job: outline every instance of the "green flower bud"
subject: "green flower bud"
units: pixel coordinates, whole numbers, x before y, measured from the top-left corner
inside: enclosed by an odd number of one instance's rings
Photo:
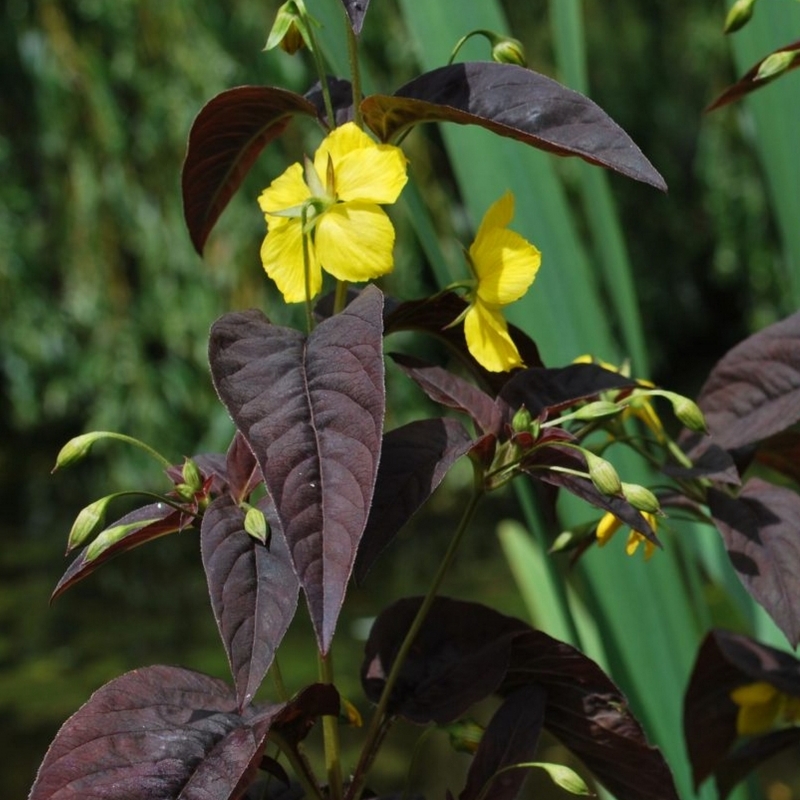
[[[250,506],[247,511],[244,520],[244,528],[247,533],[255,539],[263,544],[268,546],[271,532],[269,526],[263,513],[260,509]]]
[[[185,458],[184,464],[182,470],[182,477],[185,484],[192,488],[195,492],[200,490],[203,485],[203,480],[199,469],[194,461],[189,458]]]
[[[309,16],[301,0],[288,0],[278,10],[264,50],[269,50],[279,46],[288,54],[292,55],[304,46],[313,49],[308,24]]]
[[[554,540],[548,551],[549,554],[554,554],[572,549],[577,544],[577,539],[573,531],[567,530],[560,533]]]
[[[790,69],[798,55],[798,51],[785,50],[772,53],[763,60],[760,65],[754,80],[761,81],[774,78]]]
[[[104,520],[107,507],[116,494],[112,494],[95,501],[81,510],[75,520],[69,533],[66,553],[70,552],[82,544],[94,533]]]
[[[615,403],[604,400],[599,400],[587,404],[577,409],[572,415],[573,418],[579,420],[591,420],[604,417],[612,416],[620,413],[623,409]]]
[[[737,0],[731,7],[726,17],[723,33],[732,33],[744,27],[751,18],[753,14],[755,4],[755,0]]]
[[[511,426],[514,432],[520,433],[529,431],[531,425],[533,420],[531,413],[522,405],[515,413],[511,422]]]
[[[661,509],[660,504],[656,496],[648,489],[643,486],[636,484],[622,483],[621,491],[624,497],[633,507],[642,512],[654,514],[659,513]]]
[[[185,483],[175,484],[174,491],[179,499],[189,503],[194,500],[196,490],[188,484]]]
[[[104,552],[127,536],[131,532],[141,529],[154,522],[158,521],[158,517],[114,526],[103,531],[96,538],[87,548],[84,558],[84,562],[88,563],[94,560]]]
[[[704,433],[708,432],[705,418],[702,411],[696,403],[687,397],[680,397],[673,405],[674,412],[679,421],[687,428],[692,431]]]
[[[442,727],[449,735],[451,745],[455,751],[473,754],[476,752],[484,733],[484,728],[477,723],[471,720],[462,720]]]
[[[84,458],[89,452],[92,446],[97,440],[110,435],[109,433],[100,431],[95,431],[75,437],[65,444],[59,452],[53,471],[76,463]]]
[[[502,37],[498,36],[492,42],[492,59],[496,62],[517,65],[523,67],[527,66],[526,59],[523,46],[521,42],[511,37]]]
[[[608,495],[614,495],[619,494],[622,489],[622,483],[616,470],[611,463],[587,450],[583,451],[586,461],[590,479],[596,488],[602,493]]]

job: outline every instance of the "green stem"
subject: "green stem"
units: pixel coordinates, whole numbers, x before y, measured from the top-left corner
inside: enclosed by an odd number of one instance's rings
[[[338,727],[339,722],[337,717],[327,715],[322,717],[325,760],[328,782],[328,797],[332,800],[342,800],[343,792],[343,782],[341,764],[341,752]],[[334,685],[332,655],[330,651],[326,654],[319,653],[318,657],[320,681],[325,684]]]
[[[133,437],[124,434],[113,432],[103,432],[104,438],[116,439],[136,446],[143,450],[160,462],[163,467],[167,469],[171,468],[173,464],[156,450],[143,442]]]
[[[305,233],[307,208],[303,208],[303,213],[301,218],[303,231],[302,236],[303,263],[304,275],[305,303],[306,322],[307,330],[310,335],[314,328],[313,310],[311,294],[310,277],[310,259],[308,245],[308,238],[309,234]]]
[[[381,695],[370,722],[366,735],[360,758],[347,794],[347,800],[356,800],[359,796],[371,764],[377,752],[377,744],[380,740],[390,698],[407,656],[436,598],[444,578],[473,517],[478,504],[484,493],[482,469],[473,462],[474,476],[474,486],[472,495],[430,587],[397,653],[385,682]]]
[[[363,119],[360,107],[363,98],[360,71],[358,55],[358,39],[348,19],[345,25],[347,33],[348,56],[350,69],[353,104],[354,123],[359,127],[363,129]]]
[[[299,752],[295,749],[284,739],[282,735],[274,731],[270,731],[269,739],[280,748],[291,765],[294,774],[304,791],[304,797],[316,800],[323,800],[323,795],[317,783],[309,765]]]
[[[309,24],[307,27],[312,40],[312,47],[310,48],[314,59],[315,66],[320,82],[329,128],[332,129],[336,126],[335,118],[325,66],[321,56],[318,40],[313,31],[313,25]]]
[[[345,309],[347,302],[347,295],[348,285],[347,281],[337,280],[335,291],[334,310],[334,314],[338,314]]]
[[[270,668],[270,673],[276,693],[277,698],[279,702],[287,702],[290,696],[286,688],[277,657],[276,655]]]

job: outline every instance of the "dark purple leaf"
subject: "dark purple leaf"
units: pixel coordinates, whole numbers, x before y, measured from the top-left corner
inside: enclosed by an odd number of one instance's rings
[[[316,82],[312,88],[303,96],[315,105],[319,119],[329,128],[338,127],[353,119],[354,115],[353,106],[352,86],[350,81],[333,77],[327,75],[327,81],[335,119],[333,126],[328,119],[320,81]]]
[[[540,632],[530,629],[514,640],[508,673],[501,689],[503,695],[529,685],[541,686],[546,692],[545,727],[586,764],[598,780],[619,800],[667,800],[678,797],[669,768],[659,750],[648,743],[641,727],[628,708],[625,696],[595,663],[575,649]]]
[[[754,455],[756,461],[788,477],[800,486],[800,434],[796,431],[783,431],[759,443]]]
[[[235,695],[227,684],[205,675],[176,667],[155,666],[129,672],[101,688],[63,725],[45,756],[28,800],[119,800],[123,798],[145,798],[158,800],[233,800],[241,795],[257,769],[271,720],[283,707],[278,705],[262,712],[257,720],[247,721],[238,714]]]
[[[304,740],[319,717],[324,716],[338,716],[340,711],[340,697],[335,687],[329,684],[322,684],[318,683],[308,686],[299,693],[274,721],[273,730],[280,734],[286,744],[295,747]]]
[[[777,731],[751,740],[735,750],[731,755],[723,760],[715,772],[715,780],[718,790],[720,800],[725,800],[735,786],[742,780],[754,769],[773,756],[782,751],[797,746],[800,742],[800,728],[795,727],[788,729]]]
[[[491,397],[465,380],[440,367],[429,364],[416,357],[392,353],[391,357],[405,373],[419,385],[431,400],[440,405],[460,411],[470,416],[481,432],[499,435],[502,427],[502,417],[499,409]]]
[[[767,611],[795,648],[800,642],[800,609],[796,600],[800,595],[800,497],[795,491],[768,483],[758,478],[751,478],[736,498],[715,489],[708,490],[708,501],[711,514],[721,534],[733,566],[746,589]]]
[[[201,254],[209,233],[264,147],[283,133],[293,115],[298,114],[317,117],[317,108],[311,101],[295,93],[279,88],[255,86],[241,86],[222,92],[204,106],[192,124],[182,174],[182,191],[185,220],[195,249]]]
[[[698,402],[705,415],[709,430],[717,444],[726,449],[731,450],[759,441],[788,428],[800,420],[800,311],[785,320],[772,325],[748,338],[732,349],[715,365],[701,391]]]
[[[472,705],[495,691],[505,676],[513,636],[525,629],[524,623],[502,615],[481,605],[437,597],[425,620],[404,663],[391,695],[387,711],[420,724],[450,722],[465,713]],[[397,653],[421,604],[421,598],[404,598],[383,611],[375,621],[365,648],[365,656],[361,672],[362,685],[368,698],[377,703]]]
[[[463,331],[463,322],[448,328],[467,307],[467,303],[458,295],[452,292],[447,292],[428,299],[398,303],[387,300],[385,319],[385,334],[401,331],[420,331],[436,337],[445,343],[470,369],[495,395],[517,370],[509,372],[490,372],[477,363],[468,350]],[[537,347],[528,335],[514,325],[509,325],[509,333],[525,364],[530,367],[543,366]]]
[[[546,410],[552,412],[561,410],[579,402],[597,398],[603,391],[636,388],[636,381],[592,363],[579,363],[560,368],[530,368],[516,373],[505,385],[500,392],[500,396],[508,405],[512,412],[524,405],[535,418]]]
[[[226,469],[230,485],[229,492],[236,501],[241,502],[247,498],[263,480],[256,458],[240,431],[237,430],[228,450],[226,458]]]
[[[370,0],[341,0],[353,30],[356,35],[360,34]]]
[[[214,500],[205,513],[201,529],[202,556],[216,622],[225,647],[235,684],[240,709],[249,704],[261,684],[296,610],[298,600],[299,586],[283,535],[277,527],[274,509],[265,497],[258,505],[272,527],[268,548],[244,531],[244,512],[232,498],[226,496]]]
[[[674,462],[669,463],[662,467],[662,472],[669,477],[679,480],[684,479],[707,478],[719,483],[737,486],[741,483],[740,476],[733,458],[727,451],[717,445],[707,436],[700,434],[691,434],[681,438],[681,445],[692,462],[692,466],[687,468]]]
[[[772,54],[771,53],[748,70],[741,79],[729,87],[708,106],[706,111],[711,111],[735,101],[746,95],[767,85],[784,73],[758,80],[756,78],[763,62]],[[800,51],[800,40],[780,48],[773,53],[796,51]],[[786,71],[800,67],[800,59],[796,56],[793,62]]]
[[[371,285],[341,313],[319,324],[308,338],[292,329],[273,326],[258,310],[225,315],[213,325],[210,343],[210,365],[217,392],[256,455],[292,555],[293,563],[305,593],[320,648],[325,653],[329,647],[370,507],[380,455],[384,402],[382,343],[382,294]]]
[[[518,689],[505,698],[500,708],[496,711],[484,733],[469,769],[466,785],[458,800],[477,800],[485,795],[493,800],[515,800],[527,775],[525,769],[512,769],[497,775],[503,769],[514,765],[532,761],[543,724],[547,694],[542,687],[529,684]],[[484,794],[484,787],[491,782],[491,792]]]
[[[359,547],[354,572],[357,581],[362,582],[375,560],[403,526],[436,489],[452,465],[471,448],[473,440],[460,423],[451,419],[429,419],[410,423],[384,435],[381,456],[373,501],[367,525]]]
[[[147,542],[165,535],[186,529],[195,521],[194,516],[175,509],[165,503],[153,503],[137,509],[122,517],[106,527],[98,536],[102,536],[105,531],[118,526],[142,522],[141,527],[134,527],[94,558],[87,559],[87,553],[92,545],[85,547],[62,576],[51,595],[51,602],[76,583],[86,577],[112,558]]]
[[[758,642],[748,637],[716,629],[707,635],[699,650],[686,693],[684,705],[684,733],[696,787],[724,764],[720,777],[725,784],[738,781],[736,769],[730,764],[726,764],[726,757],[737,738],[736,722],[738,707],[731,698],[731,692],[738,687],[757,682],[767,682],[787,694],[800,696],[800,662],[791,655]]]
[[[538,448],[522,460],[521,468],[532,477],[545,483],[565,489],[592,505],[612,513],[625,524],[637,531],[660,548],[660,543],[648,521],[623,497],[604,494],[597,489],[590,479],[553,469],[555,467],[587,472],[587,465],[585,459],[579,452],[572,449],[559,448],[556,440],[553,446]]]
[[[413,125],[425,122],[451,122],[476,125],[558,155],[579,157],[665,191],[667,184],[630,138],[603,110],[586,97],[565,87],[551,79],[519,66],[487,62],[475,62],[449,65],[424,74],[397,90],[393,96],[372,95],[362,102],[362,111],[366,123],[384,142],[395,138]]]

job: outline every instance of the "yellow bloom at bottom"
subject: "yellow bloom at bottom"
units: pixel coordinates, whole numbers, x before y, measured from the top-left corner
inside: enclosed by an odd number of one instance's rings
[[[758,735],[780,725],[800,724],[800,697],[785,694],[771,684],[760,681],[738,687],[731,692],[730,697],[738,707],[736,726],[738,735]]]
[[[597,526],[596,535],[598,546],[605,546],[613,536],[624,524],[620,519],[608,511],[600,520]],[[640,544],[645,543],[644,557],[647,562],[656,551],[656,545],[638,531],[630,530],[626,546],[626,554],[630,556],[634,555]],[[657,517],[653,514],[644,512],[643,516],[650,525],[654,532],[657,528]]]

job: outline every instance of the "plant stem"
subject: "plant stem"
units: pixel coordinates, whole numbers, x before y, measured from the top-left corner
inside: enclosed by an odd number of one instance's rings
[[[287,702],[289,699],[289,695],[284,682],[278,660],[276,655],[270,668],[270,673],[276,693],[279,702]]]
[[[396,655],[386,680],[378,703],[371,719],[360,758],[347,794],[347,800],[356,800],[363,786],[367,773],[377,752],[377,745],[382,737],[382,730],[390,697],[405,660],[435,600],[442,583],[466,531],[473,517],[478,504],[484,493],[482,469],[473,462],[474,476],[473,493],[447,549],[431,585]]]
[[[313,31],[313,24],[308,24],[309,33],[312,39],[312,45],[311,49],[316,69],[320,82],[326,114],[328,118],[328,126],[331,130],[336,126],[335,118],[325,66],[320,53],[318,40]]]
[[[348,19],[347,18],[345,25],[347,33],[348,54],[351,77],[354,122],[358,127],[363,129],[363,120],[360,106],[362,99],[362,92],[360,70],[358,56],[358,39]]]
[[[281,735],[271,730],[269,736],[269,740],[276,744],[284,754],[291,765],[295,776],[303,788],[305,797],[317,800],[323,800],[323,795],[314,777],[308,764],[295,749],[291,747]]]
[[[346,308],[348,284],[347,281],[337,280],[335,291],[334,308],[334,314],[338,314]]]
[[[303,262],[305,289],[305,309],[307,330],[309,334],[313,331],[314,327],[313,311],[310,284],[310,260],[308,242],[308,235],[305,231],[307,221],[306,217],[307,209],[304,209],[301,219],[303,228],[302,239]]]
[[[332,800],[342,800],[343,792],[343,782],[341,764],[341,752],[338,727],[339,722],[337,717],[325,715],[322,719],[326,770],[328,778],[328,797]],[[319,653],[318,659],[320,679],[322,683],[334,685],[332,655],[330,651],[326,654]]]

